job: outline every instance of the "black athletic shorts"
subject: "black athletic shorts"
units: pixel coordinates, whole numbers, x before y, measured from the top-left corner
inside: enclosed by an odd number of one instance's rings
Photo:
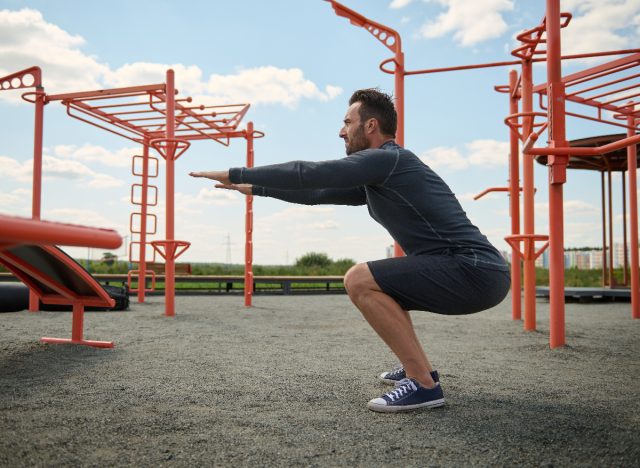
[[[469,314],[488,309],[500,303],[505,297],[510,287],[510,275],[508,271],[476,266],[470,260],[448,255],[420,255],[399,257],[367,262],[373,276],[382,291],[398,302],[403,309],[428,311],[440,314],[455,315]]]

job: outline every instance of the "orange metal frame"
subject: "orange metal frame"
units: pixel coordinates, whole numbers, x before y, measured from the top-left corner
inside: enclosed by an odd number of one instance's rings
[[[638,267],[636,152],[635,146],[640,140],[636,133],[640,120],[637,100],[622,104],[621,101],[640,96],[639,86],[631,81],[640,75],[631,70],[640,64],[640,49],[621,50],[561,56],[560,29],[569,25],[572,14],[560,13],[560,0],[546,0],[546,12],[541,24],[516,36],[522,44],[511,52],[518,60],[409,71],[405,69],[400,37],[396,31],[373,21],[333,0],[328,0],[337,15],[349,19],[352,25],[365,28],[395,54],[393,58],[383,61],[380,66],[382,71],[395,76],[396,107],[398,112],[398,142],[404,144],[404,76],[514,65],[521,65],[520,77],[515,70],[509,73],[509,86],[496,86],[496,91],[509,93],[509,116],[504,120],[510,129],[509,188],[493,187],[478,195],[476,199],[491,191],[508,191],[510,196],[511,235],[505,238],[512,248],[512,318],[521,319],[520,274],[520,257],[524,267],[525,330],[535,330],[535,259],[548,245],[550,253],[550,348],[565,345],[564,314],[564,286],[563,185],[566,181],[566,168],[569,155],[589,155],[602,154],[626,147],[628,152],[629,203],[631,250],[631,278],[632,318],[640,318]],[[567,143],[565,121],[567,116],[620,126],[627,129],[628,137],[613,143],[593,148],[571,148]],[[549,170],[549,235],[536,234],[534,227],[534,202],[533,159],[535,155],[547,155]],[[624,55],[626,56],[563,78],[561,72],[561,60]],[[532,68],[534,62],[546,62],[547,81],[534,87],[532,79]],[[595,108],[595,115],[566,111],[566,101]],[[524,233],[520,233],[519,193],[522,189],[524,202]],[[544,149],[533,147],[543,131],[548,131],[549,143]],[[520,141],[523,141],[523,188],[519,184],[519,165]],[[592,81],[588,87],[567,93],[567,88],[581,85]],[[534,93],[538,94],[541,111],[534,112]],[[536,124],[534,120],[537,116],[545,118],[545,122]],[[546,242],[540,249],[535,250],[535,242]],[[385,68],[391,61],[396,65],[393,69]],[[520,249],[520,242],[524,242],[523,253]],[[522,100],[522,112],[517,111]]]
[[[114,302],[97,282],[85,270],[69,257],[57,249],[53,245],[86,246],[114,249],[122,245],[122,239],[114,230],[109,230],[0,215],[0,262],[4,265],[17,277],[27,285],[36,297],[36,305],[39,299],[46,304],[71,304],[73,309],[72,318],[72,337],[69,339],[42,337],[41,342],[61,344],[67,343],[107,348],[114,347],[114,342],[85,340],[83,336],[85,306],[102,306],[113,307]],[[63,270],[92,291],[92,295],[81,295],[70,289],[46,271],[41,271],[16,253],[12,252],[11,248],[24,245],[38,246],[41,253],[50,257],[48,263],[55,265],[57,271]]]
[[[24,99],[36,105],[32,218],[40,218],[43,116],[43,105],[59,100],[65,107],[69,116],[135,142],[143,146],[143,173],[133,174],[142,176],[141,190],[140,209],[140,213],[133,213],[130,222],[132,232],[139,235],[139,240],[131,242],[140,246],[139,266],[135,271],[138,278],[138,301],[143,303],[147,276],[146,265],[146,245],[150,244],[165,260],[165,315],[175,316],[175,259],[189,247],[190,243],[175,239],[175,187],[175,162],[189,147],[192,140],[210,140],[228,146],[233,138],[244,138],[247,142],[247,162],[253,164],[254,151],[253,144],[254,139],[263,137],[264,133],[254,130],[251,122],[245,130],[237,129],[249,108],[249,104],[235,104],[211,106],[193,105],[190,97],[178,99],[173,70],[167,70],[165,83],[110,89],[47,95],[41,85],[41,73],[39,67],[33,67],[0,79],[0,90],[6,90],[35,87],[36,91],[23,94]],[[148,207],[157,204],[157,187],[149,185],[149,161],[158,160],[149,156],[149,148],[153,148],[164,158],[166,166],[166,226],[165,239],[149,242],[146,235],[155,233],[155,229],[148,230],[148,218],[156,216],[148,213]],[[250,195],[247,199],[246,251],[249,261],[244,262],[248,277],[252,275],[252,201]],[[245,286],[245,305],[251,305],[252,284]],[[133,226],[133,216],[140,216],[140,229],[137,233]],[[148,189],[156,189],[155,201],[149,204]],[[37,302],[32,299],[29,310],[37,310]]]

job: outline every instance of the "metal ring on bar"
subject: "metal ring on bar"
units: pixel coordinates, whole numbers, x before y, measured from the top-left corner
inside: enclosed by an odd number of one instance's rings
[[[531,137],[531,134],[526,136],[526,137],[518,131],[520,128],[524,127],[524,123],[519,123],[520,117],[532,117],[531,128],[537,128],[537,127],[541,128],[541,129],[535,138],[546,128],[547,122],[536,124],[535,121],[535,116],[548,118],[547,113],[537,112],[521,112],[519,113],[515,113],[508,116],[503,120],[505,124],[510,127],[510,129],[516,133],[521,141],[525,141]]]
[[[396,69],[399,67],[398,63],[395,59],[395,57],[392,57],[380,63],[379,67],[382,72],[389,74],[395,74]],[[390,62],[394,62],[395,66],[396,67],[392,70],[385,68],[384,66]]]
[[[168,155],[172,160],[176,160],[190,147],[191,143],[187,140],[176,138],[157,138],[149,141],[149,144],[166,160]]]

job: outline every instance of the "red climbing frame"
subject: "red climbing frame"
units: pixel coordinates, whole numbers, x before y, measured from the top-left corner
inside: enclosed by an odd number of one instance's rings
[[[0,78],[0,90],[8,90],[35,87],[36,91],[23,94],[24,99],[36,105],[32,218],[38,219],[40,215],[42,148],[43,106],[51,102],[58,101],[64,105],[69,116],[143,145],[143,174],[141,210],[140,251],[138,274],[138,301],[144,301],[146,271],[145,246],[149,243],[146,238],[147,232],[148,149],[153,148],[164,158],[166,167],[166,228],[165,239],[156,241],[153,246],[165,259],[165,315],[175,316],[174,294],[175,290],[175,257],[187,248],[189,243],[174,239],[174,183],[175,161],[186,151],[193,140],[210,140],[228,146],[233,138],[244,138],[247,142],[247,159],[253,160],[253,140],[265,136],[250,125],[251,130],[238,130],[239,125],[249,109],[249,104],[235,104],[211,106],[194,105],[191,98],[178,98],[175,88],[173,70],[167,70],[165,83],[110,89],[47,95],[41,85],[41,74],[37,66]],[[250,201],[247,201],[247,214],[246,252],[250,254],[252,245],[249,218],[252,214]],[[251,305],[252,285],[245,285],[245,305]],[[253,263],[249,261],[244,264],[250,276]],[[30,309],[37,310],[37,302],[31,302]]]
[[[353,25],[365,28],[395,54],[393,58],[383,61],[380,66],[382,71],[395,76],[399,142],[403,143],[404,76],[503,66],[521,65],[520,77],[514,70],[509,75],[509,85],[496,87],[496,91],[509,93],[509,115],[505,121],[510,128],[510,154],[509,187],[493,187],[475,197],[480,197],[489,191],[508,191],[510,196],[511,235],[506,238],[512,249],[512,318],[521,318],[520,283],[520,258],[524,258],[525,330],[535,330],[535,259],[548,245],[550,250],[550,347],[565,345],[564,316],[564,257],[562,187],[566,180],[566,167],[569,156],[604,154],[622,148],[628,148],[629,204],[632,272],[631,276],[632,318],[640,318],[640,307],[638,271],[637,195],[635,146],[640,140],[636,133],[640,120],[640,111],[634,109],[638,106],[639,86],[633,82],[640,74],[632,70],[640,63],[640,49],[621,50],[561,56],[560,29],[569,25],[572,14],[560,13],[560,0],[546,0],[546,13],[539,25],[518,35],[521,44],[512,53],[518,60],[409,71],[405,69],[400,37],[396,31],[373,21],[333,0],[328,0],[338,16],[348,18]],[[566,139],[565,121],[567,116],[620,126],[627,129],[627,138],[595,148],[570,148]],[[549,170],[549,235],[534,233],[534,208],[533,159],[535,155],[547,155]],[[626,56],[566,77],[561,76],[561,60],[624,55]],[[546,62],[547,81],[534,87],[532,79],[532,67],[535,62]],[[595,109],[593,115],[566,110],[566,101]],[[534,148],[539,135],[546,130],[550,136],[547,148]],[[519,184],[519,141],[523,141],[523,188]],[[520,233],[519,195],[522,190],[524,200],[524,233]],[[540,111],[534,113],[534,93],[538,94]],[[393,71],[384,67],[391,62],[395,64]],[[546,242],[536,251],[535,242]],[[535,117],[542,117],[545,121],[535,124]],[[518,103],[522,100],[522,111],[518,113]],[[568,87],[577,87],[570,92],[565,92]],[[578,86],[589,82],[589,86],[583,88]],[[524,253],[519,249],[522,242]]]

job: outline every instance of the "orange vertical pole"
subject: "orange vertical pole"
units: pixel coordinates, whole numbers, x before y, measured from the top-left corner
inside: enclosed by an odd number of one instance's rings
[[[174,208],[175,202],[174,167],[175,143],[168,140],[166,156],[166,239],[168,242],[165,252],[165,316],[175,316],[175,262],[174,255],[175,246],[170,242],[174,240]],[[175,95],[174,70],[168,69],[166,75],[166,135],[167,139],[173,139],[175,135]]]
[[[614,275],[614,252],[613,229],[613,215],[612,186],[612,174],[611,169],[612,168],[608,167],[607,177],[608,183],[608,207],[609,211],[608,216],[609,244],[609,281],[612,288],[616,286],[616,281]]]
[[[549,340],[551,349],[565,345],[564,286],[563,185],[566,180],[566,168],[568,161],[568,155],[562,155],[558,156],[550,155],[548,164],[549,168],[549,205],[550,295],[550,335]],[[551,147],[567,147],[565,121],[565,95],[561,72],[561,56],[560,11],[559,0],[546,0],[547,63],[547,70],[549,138]]]
[[[253,273],[252,269],[253,255],[253,241],[252,237],[253,229],[253,194],[248,194],[245,199],[246,203],[245,222],[245,271],[244,292],[245,306],[249,307],[252,305],[253,285]],[[246,164],[249,168],[254,166],[254,127],[253,122],[248,122],[247,127],[247,160]]]
[[[145,303],[146,275],[146,255],[147,233],[148,196],[148,181],[149,159],[149,142],[146,137],[143,144],[143,158],[142,181],[141,214],[140,242],[139,246],[138,285],[138,291],[137,295],[139,303]]]
[[[602,219],[602,287],[605,287],[610,284],[607,276],[608,272],[607,263],[607,245],[606,214],[607,210],[606,207],[605,184],[605,180],[604,171],[600,171],[601,175],[601,197]]]
[[[534,196],[535,192],[534,183],[534,156],[523,152],[523,181],[524,235],[535,235]],[[524,331],[536,331],[536,297],[535,293],[536,281],[535,260],[528,255],[523,261],[524,271]],[[531,60],[522,60],[522,111],[526,113],[533,111],[533,89],[532,66]],[[523,135],[528,136],[532,130],[532,117],[523,117]]]
[[[404,62],[404,53],[400,50],[398,50],[395,55],[395,68],[394,73],[395,101],[397,116],[397,129],[396,140],[399,145],[404,147],[404,79],[405,75]],[[396,242],[394,242],[394,256],[398,257],[405,255],[400,245]]]
[[[623,224],[623,284],[625,287],[629,286],[628,273],[628,250],[627,227],[627,205],[626,198],[626,175],[623,169],[622,174],[621,182],[622,180],[622,202]]]
[[[84,309],[84,305],[81,303],[74,303],[72,306],[72,342],[79,342],[83,340],[83,329]]]
[[[39,220],[41,216],[42,171],[43,133],[43,128],[44,108],[46,95],[42,86],[37,86],[35,96],[34,142],[33,157],[32,201],[32,218]],[[34,312],[39,310],[39,301],[38,297],[34,291],[30,290],[29,299],[29,311]]]
[[[510,135],[509,183],[511,230],[511,234],[516,235],[520,234],[520,203],[519,156],[519,139],[516,130],[511,128]],[[521,320],[521,267],[520,258],[516,249],[512,246],[511,259],[511,280],[512,302],[512,319],[517,320]],[[514,69],[509,72],[509,116],[518,112],[517,81],[517,73]]]
[[[639,288],[639,262],[638,239],[638,212],[637,189],[637,152],[636,145],[627,146],[629,210],[630,236],[631,290],[632,319],[640,319]],[[635,133],[636,119],[632,116],[628,116],[627,121],[627,136],[633,136]]]

